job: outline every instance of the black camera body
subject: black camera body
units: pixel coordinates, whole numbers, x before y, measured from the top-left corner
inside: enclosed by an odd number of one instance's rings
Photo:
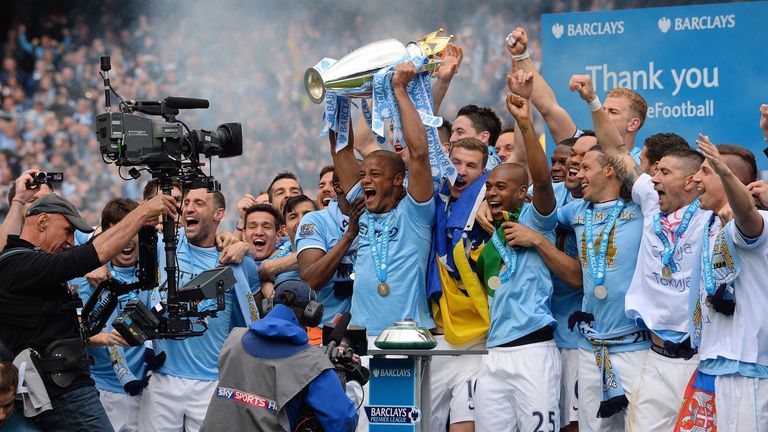
[[[104,159],[119,166],[145,166],[177,164],[187,161],[197,161],[200,155],[210,158],[215,156],[224,158],[242,155],[242,126],[238,123],[226,123],[218,126],[216,131],[192,130],[189,134],[185,134],[181,123],[156,120],[135,114],[107,112],[96,116],[96,132],[100,145],[100,151]]]
[[[43,184],[60,183],[63,181],[64,175],[62,172],[47,172],[39,171],[32,176],[33,180],[27,183],[27,188],[33,189],[38,187]]]

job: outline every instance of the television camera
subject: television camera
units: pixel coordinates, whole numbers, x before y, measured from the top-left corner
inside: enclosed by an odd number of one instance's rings
[[[242,155],[242,126],[238,123],[226,123],[218,126],[215,131],[191,130],[181,121],[176,118],[180,110],[208,108],[208,100],[182,97],[167,97],[161,101],[124,100],[110,84],[109,75],[111,64],[109,56],[101,56],[101,68],[104,85],[106,111],[96,117],[95,129],[103,162],[129,168],[127,178],[119,171],[123,180],[137,180],[145,170],[158,181],[161,192],[170,196],[174,181],[180,182],[184,190],[206,188],[211,192],[220,190],[220,185],[212,175],[202,172],[201,156],[209,160],[213,157],[228,158]],[[234,285],[235,279],[230,268],[217,268],[202,273],[183,287],[178,287],[178,274],[176,264],[177,232],[174,220],[164,216],[163,221],[167,299],[164,308],[158,307],[151,309],[138,300],[131,300],[113,323],[113,327],[132,345],[137,345],[150,338],[168,338],[177,339],[202,335],[206,329],[204,318],[225,309],[224,292]],[[151,290],[159,284],[159,271],[157,257],[157,233],[152,228],[144,228],[139,235],[138,282],[127,284],[108,279],[100,285],[83,308],[82,316],[83,335],[87,336],[100,332],[116,307],[119,296],[135,290]],[[215,298],[215,308],[198,309],[199,302]],[[113,94],[120,102],[119,111],[113,112],[110,99]],[[136,114],[163,117],[159,120]]]

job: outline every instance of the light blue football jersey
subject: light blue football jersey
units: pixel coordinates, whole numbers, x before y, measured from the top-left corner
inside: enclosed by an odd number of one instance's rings
[[[89,355],[94,359],[91,368],[91,375],[95,382],[98,389],[117,393],[126,394],[113,368],[109,354],[111,349],[115,349],[115,354],[121,357],[124,364],[137,379],[142,379],[145,367],[144,358],[144,345],[124,348],[118,346],[112,347],[101,346],[88,348]],[[124,309],[129,300],[136,298],[148,306],[152,303],[150,298],[152,291],[133,291],[133,292],[119,296],[117,306],[106,322],[103,331],[108,332],[112,330],[112,322]],[[135,266],[127,267],[115,267],[110,264],[108,266],[114,280],[124,283],[132,283],[137,281]],[[70,282],[78,285],[78,293],[85,304],[95,291],[89,284],[85,277],[81,277]],[[105,298],[106,294],[102,294],[101,299]]]
[[[567,325],[569,316],[576,311],[581,310],[583,298],[583,290],[573,290],[559,278],[552,274],[553,293],[551,299],[551,309],[554,317],[558,323],[555,332],[555,342],[559,348],[570,349],[578,349],[578,341],[582,338],[577,331],[571,331]],[[559,249],[571,257],[578,259],[578,253],[575,234],[573,230],[558,224],[555,233],[555,243]],[[553,184],[558,209],[575,200],[569,191],[565,187],[565,182]]]
[[[633,202],[628,202],[617,219],[615,225],[608,238],[606,274],[604,284],[608,291],[607,298],[599,299],[594,295],[595,285],[588,263],[585,242],[585,211],[590,203],[583,200],[577,200],[563,206],[558,212],[558,222],[565,227],[573,229],[576,235],[578,256],[582,265],[583,275],[583,298],[582,311],[593,314],[595,318],[593,327],[596,332],[603,334],[621,331],[640,331],[635,322],[625,315],[625,296],[630,285],[636,264],[643,230],[643,218],[641,208]],[[614,202],[594,204],[594,226],[595,252],[597,253],[602,229],[611,212]],[[650,341],[639,333],[636,343],[623,344],[610,347],[611,352],[626,352],[649,348]],[[579,338],[579,348],[593,350],[592,345],[584,338]]]
[[[206,317],[208,328],[203,335],[180,340],[161,339],[157,341],[158,349],[166,352],[167,360],[158,372],[170,375],[190,379],[211,381],[218,379],[217,361],[219,353],[235,321],[234,312],[236,305],[234,287],[225,294],[225,310],[219,311],[216,318]],[[218,267],[219,252],[215,247],[203,248],[188,243],[183,227],[179,231],[177,251],[178,286],[182,287],[201,272]],[[215,299],[201,301],[198,307],[199,311],[215,309]],[[160,269],[164,269],[166,264],[164,251],[160,245],[158,251]],[[161,286],[165,284],[166,277],[165,272],[161,271]],[[196,329],[200,330],[203,326],[197,325]],[[163,240],[159,237],[159,246]]]
[[[550,298],[552,294],[552,284],[549,270],[535,248],[517,248],[517,262],[511,278],[502,284],[489,299],[490,317],[491,321],[488,336],[487,347],[494,347],[520,338],[544,327],[558,325],[550,309]],[[548,216],[540,215],[532,205],[524,205],[518,222],[544,235],[552,243],[555,239],[554,231],[557,224],[557,214],[555,210]]]
[[[308,249],[319,249],[326,253],[334,247],[346,231],[349,219],[340,212],[338,205],[338,201],[333,199],[325,209],[307,214],[302,218],[296,236],[296,248],[298,253]],[[337,297],[334,292],[334,283],[352,283],[351,275],[356,256],[356,241],[347,251],[330,281],[319,290],[318,300],[324,307],[323,324],[332,320],[336,314],[340,314],[349,311],[351,303],[351,296]]]
[[[407,193],[390,214],[372,214],[367,212],[361,217],[357,256],[354,267],[355,276],[354,291],[351,304],[352,324],[366,327],[369,335],[378,335],[382,330],[396,321],[411,318],[423,327],[432,329],[435,325],[430,313],[426,295],[426,273],[431,244],[431,234],[434,221],[434,203],[432,199],[424,203],[418,203]],[[372,229],[376,239],[380,239],[385,221],[389,217],[393,218],[389,231],[386,284],[390,287],[386,296],[380,295],[378,291],[379,280],[375,268],[371,242],[368,237],[368,231]]]

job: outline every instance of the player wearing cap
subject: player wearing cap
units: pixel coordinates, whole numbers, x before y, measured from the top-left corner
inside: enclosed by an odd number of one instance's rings
[[[29,347],[41,355],[40,368],[43,372],[46,392],[52,403],[52,411],[40,417],[41,426],[47,430],[112,430],[88,371],[89,366],[76,312],[79,298],[67,288],[66,281],[81,276],[105,263],[118,254],[133,238],[147,221],[163,214],[173,216],[177,213],[172,197],[158,196],[135,209],[116,225],[85,245],[72,247],[75,228],[85,232],[93,230],[80,216],[72,204],[58,195],[48,194],[38,199],[28,210],[20,236],[10,236],[0,262],[0,339],[16,356]],[[89,340],[91,344],[105,344],[126,343],[117,334],[103,333]]]
[[[211,399],[202,430],[223,430],[294,431],[299,424],[306,426],[314,420],[326,431],[353,431],[357,424],[357,415],[354,404],[346,395],[328,358],[320,349],[309,345],[307,333],[303,327],[317,325],[309,321],[322,318],[322,307],[312,312],[307,309],[312,306],[312,289],[301,280],[287,280],[276,287],[273,309],[263,318],[253,323],[247,328],[233,329],[222,350],[219,359],[220,381]]]

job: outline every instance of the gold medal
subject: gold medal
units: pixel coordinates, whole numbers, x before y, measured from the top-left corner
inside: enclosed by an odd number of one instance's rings
[[[662,270],[662,276],[666,279],[670,279],[672,275],[672,269],[668,266],[664,266]]]
[[[498,290],[501,286],[501,281],[499,277],[497,276],[493,276],[488,279],[488,286],[493,290]]]
[[[606,287],[603,285],[597,285],[594,290],[594,294],[596,298],[601,300],[606,298],[608,293]]]
[[[390,291],[389,285],[385,282],[383,282],[378,285],[378,292],[380,296],[385,297],[389,295]]]

